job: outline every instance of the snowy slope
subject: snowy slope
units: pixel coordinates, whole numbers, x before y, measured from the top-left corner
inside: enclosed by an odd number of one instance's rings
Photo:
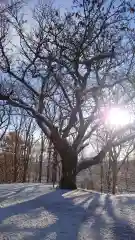
[[[0,239],[14,240],[18,240],[22,239],[27,240],[91,240],[102,240],[106,239],[111,240],[115,239],[122,240],[124,239],[135,240],[135,195],[123,195],[114,197],[110,195],[100,194],[96,192],[89,192],[81,190],[70,191],[54,190],[50,185],[36,184],[4,184],[0,186]]]

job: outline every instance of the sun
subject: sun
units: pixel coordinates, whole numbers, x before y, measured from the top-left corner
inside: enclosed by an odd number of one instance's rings
[[[115,107],[111,108],[107,111],[105,115],[106,121],[105,121],[107,125],[114,127],[121,127],[126,125],[130,123],[131,121],[131,117],[130,113],[126,110],[118,107]]]

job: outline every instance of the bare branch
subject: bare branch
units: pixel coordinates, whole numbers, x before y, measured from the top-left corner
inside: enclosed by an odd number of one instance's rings
[[[99,61],[107,58],[114,58],[115,56],[114,51],[111,51],[111,52],[99,54],[100,55],[95,56],[88,60],[80,61],[79,64],[84,64],[88,67],[92,67],[91,66],[95,61]]]

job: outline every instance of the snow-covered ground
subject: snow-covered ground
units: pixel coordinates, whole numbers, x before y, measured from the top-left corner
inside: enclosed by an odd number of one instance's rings
[[[4,184],[0,186],[0,240],[19,240],[21,239],[28,240],[100,240],[108,239],[109,240],[135,240],[135,194],[129,195],[127,194],[115,196],[104,194],[100,194],[96,192],[91,192],[80,190],[70,191],[58,190],[54,190],[51,186],[42,184]]]

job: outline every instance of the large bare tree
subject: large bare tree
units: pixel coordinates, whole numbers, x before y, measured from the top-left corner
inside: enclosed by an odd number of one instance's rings
[[[35,119],[38,125],[54,146],[61,158],[62,164],[62,177],[60,183],[60,188],[76,188],[76,174],[83,169],[98,163],[103,159],[111,144],[119,144],[118,136],[123,133],[123,129],[116,132],[113,137],[94,158],[78,163],[78,157],[81,151],[88,145],[88,141],[95,130],[103,124],[100,110],[106,99],[106,89],[109,89],[128,80],[129,65],[132,64],[132,53],[130,44],[128,44],[126,34],[127,29],[134,16],[134,11],[131,12],[131,6],[123,1],[118,5],[115,0],[105,1],[75,0],[71,11],[62,13],[51,5],[43,4],[39,4],[34,9],[32,19],[27,19],[22,15],[23,10],[17,4],[5,11],[2,19],[4,27],[0,37],[0,70],[2,74],[2,78],[1,83],[5,91],[0,91],[0,98],[6,104],[25,109],[27,113]],[[132,136],[130,136],[119,140],[124,141]],[[129,125],[124,130],[128,130]]]

